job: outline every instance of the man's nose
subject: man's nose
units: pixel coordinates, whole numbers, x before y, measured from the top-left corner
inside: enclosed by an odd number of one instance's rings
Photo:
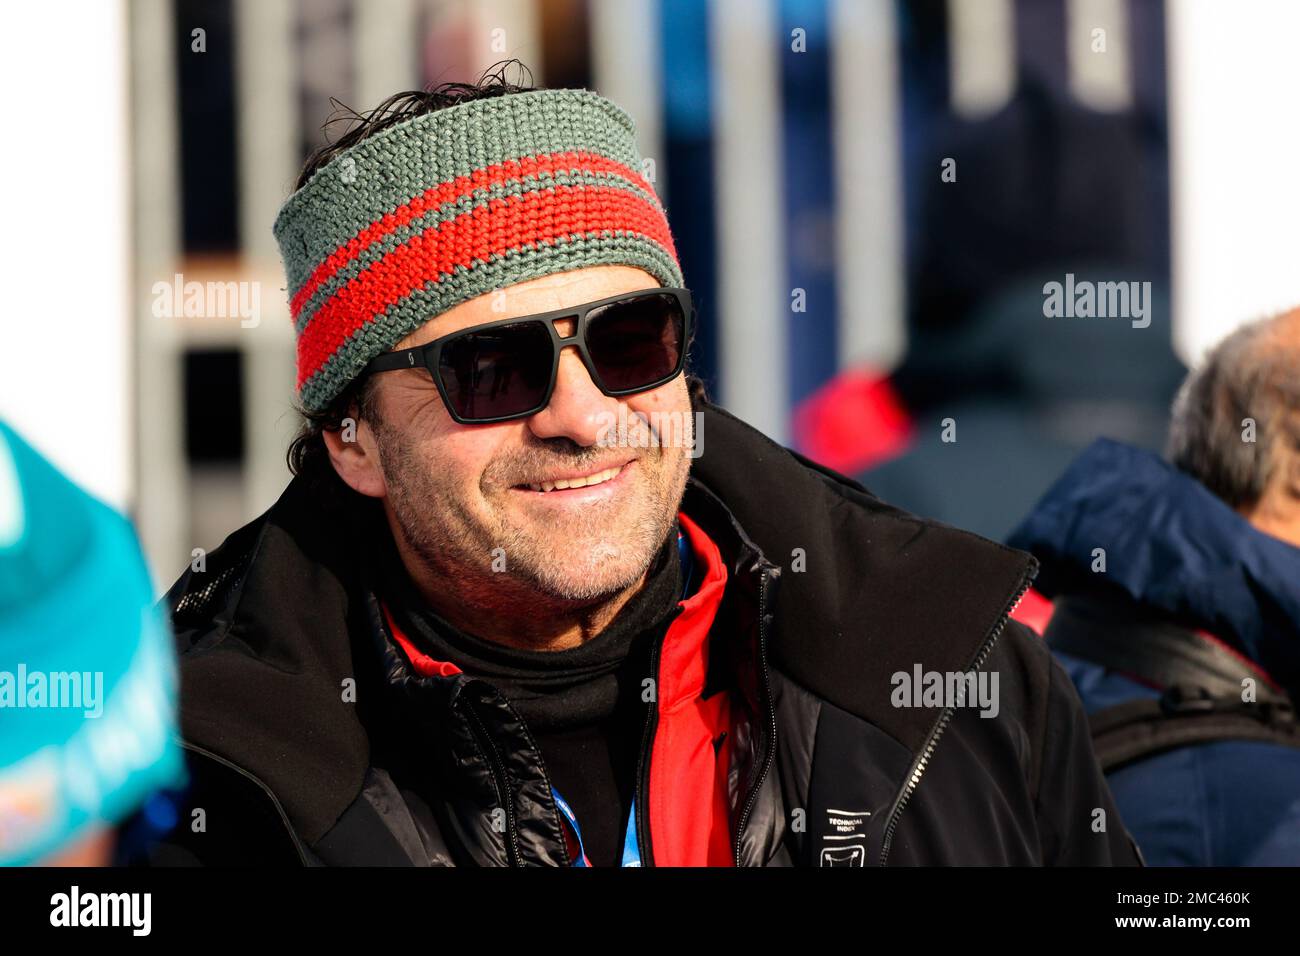
[[[617,420],[619,400],[601,392],[593,381],[576,348],[566,348],[561,352],[554,391],[548,406],[528,419],[529,428],[540,438],[567,437],[583,447],[594,446],[604,438]]]

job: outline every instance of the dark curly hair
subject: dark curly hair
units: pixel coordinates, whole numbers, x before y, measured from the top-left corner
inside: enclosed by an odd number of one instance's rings
[[[301,188],[317,170],[344,150],[399,123],[439,110],[476,100],[533,91],[531,71],[518,59],[510,59],[490,66],[475,83],[448,82],[431,89],[401,92],[389,97],[372,110],[362,114],[332,99],[336,110],[321,128],[325,130],[338,123],[351,124],[341,137],[311,153],[298,177],[295,189]],[[323,494],[332,497],[347,493],[347,489],[332,467],[322,435],[327,431],[339,431],[345,424],[345,419],[374,420],[377,415],[371,378],[363,376],[349,384],[322,412],[312,412],[298,406],[303,422],[287,453],[288,467],[293,474],[303,476]],[[694,375],[687,375],[693,403],[705,398],[705,384]]]

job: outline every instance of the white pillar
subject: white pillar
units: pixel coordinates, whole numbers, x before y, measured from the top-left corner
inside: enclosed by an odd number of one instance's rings
[[[170,283],[181,264],[181,223],[179,121],[176,82],[176,42],[171,3],[166,0],[138,0],[130,4],[132,170],[130,178],[134,213],[134,280],[135,378],[137,449],[138,528],[159,591],[168,586],[190,559],[187,470],[184,455],[184,395],[180,337],[170,317],[153,315],[154,283]]]
[[[866,364],[886,370],[898,362],[906,348],[903,183],[901,167],[901,100],[898,55],[898,31],[892,0],[834,0],[831,9],[834,156],[840,368]]]
[[[540,23],[539,4],[533,0],[475,0],[467,6],[476,24],[470,52],[476,78],[483,69],[503,59],[518,58],[532,71],[535,84],[544,85],[545,69]]]
[[[642,156],[652,163],[653,182],[659,195],[666,201],[666,169],[663,145],[662,112],[661,40],[658,16],[658,4],[653,0],[604,0],[589,6],[593,79],[596,91],[617,103],[631,115],[636,122],[638,147]]]
[[[950,54],[949,66],[950,94],[953,111],[968,119],[977,119],[996,112],[1008,103],[1014,93],[1017,77],[1017,61],[1014,0],[948,0],[947,13]]]
[[[712,91],[715,140],[714,156],[717,211],[718,303],[721,402],[731,410],[778,442],[786,442],[788,429],[786,343],[790,298],[785,275],[780,128],[781,99],[778,21],[773,0],[718,0],[710,6],[714,87]]]
[[[1296,122],[1295,40],[1300,34],[1300,5],[1292,0],[1246,0],[1228,5],[1208,0],[1182,0],[1166,4],[1170,74],[1169,92],[1172,181],[1174,345],[1185,362],[1197,361],[1205,349],[1244,321],[1300,304],[1300,192],[1294,185],[1294,165],[1300,153],[1300,123]]]
[[[261,315],[257,324],[238,328],[237,337],[244,359],[245,511],[250,518],[274,503],[290,477],[285,462],[286,450],[299,422],[293,410],[295,355],[293,333],[279,251],[271,230],[278,209],[292,190],[299,168],[299,124],[293,0],[235,0],[235,82],[238,131],[239,215],[242,262],[240,280],[259,283]]]
[[[1071,91],[1075,98],[1090,108],[1102,111],[1121,111],[1130,107],[1133,99],[1133,83],[1130,59],[1129,5],[1123,0],[1068,0],[1067,21],[1067,48]]]
[[[135,501],[131,307],[127,7],[119,0],[6,5],[0,33],[0,81],[11,103],[10,130],[0,156],[6,229],[3,256],[5,267],[4,337],[0,344],[0,415],[79,484],[121,510]]]
[[[355,109],[370,110],[392,94],[417,88],[419,84],[418,47],[419,18],[417,0],[367,0],[353,4],[354,55],[355,89],[353,95]]]

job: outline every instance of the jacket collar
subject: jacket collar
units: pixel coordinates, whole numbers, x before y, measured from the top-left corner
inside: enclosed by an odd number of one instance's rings
[[[1300,550],[1256,529],[1200,483],[1150,452],[1109,440],[1099,440],[1078,457],[1046,494],[1011,539],[1016,545],[1033,551],[1045,563],[1041,590],[1051,595],[1091,585],[1095,548],[1105,549],[1105,579],[1136,602],[1234,641],[1287,688],[1300,687]]]
[[[754,552],[782,569],[769,635],[773,665],[807,689],[880,728],[914,753],[921,751],[935,721],[929,708],[897,708],[890,705],[890,676],[901,671],[967,671],[1033,580],[1037,565],[1030,555],[887,505],[855,481],[821,467],[777,443],[716,405],[696,402],[702,417],[693,474],[726,508],[731,522]]]
[[[277,796],[300,838],[311,844],[323,836],[358,793],[371,759],[363,718],[380,668],[371,649],[353,638],[366,633],[365,608],[355,597],[360,593],[353,521],[343,512],[326,512],[305,481],[295,478],[268,512],[234,533],[206,559],[204,570],[189,569],[163,598],[171,610],[180,658],[181,733],[186,741],[235,764]]]

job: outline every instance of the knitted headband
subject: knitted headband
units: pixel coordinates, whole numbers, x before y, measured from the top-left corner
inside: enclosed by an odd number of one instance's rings
[[[619,264],[642,268],[666,286],[682,286],[683,280],[664,210],[651,184],[641,174],[633,120],[615,104],[587,90],[540,90],[467,102],[405,121],[355,144],[318,169],[282,206],[273,228],[284,261],[297,340],[299,397],[307,411],[321,411],[375,358],[435,316],[464,301],[527,279],[596,265]]]

